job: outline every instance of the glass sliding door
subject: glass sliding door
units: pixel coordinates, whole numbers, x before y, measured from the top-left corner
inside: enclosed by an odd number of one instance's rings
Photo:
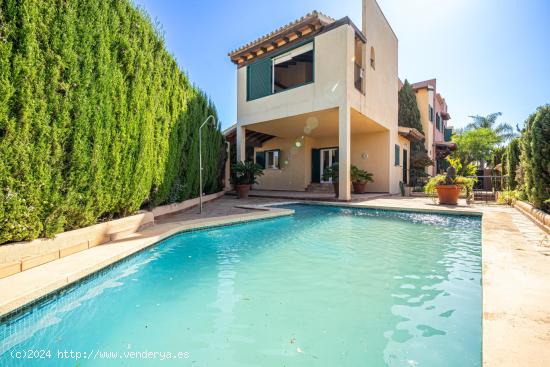
[[[321,174],[320,181],[320,182],[325,183],[331,183],[332,179],[327,180],[323,180],[323,173],[325,170],[327,168],[338,162],[338,148],[328,148],[324,149],[320,150],[321,165],[320,176]]]

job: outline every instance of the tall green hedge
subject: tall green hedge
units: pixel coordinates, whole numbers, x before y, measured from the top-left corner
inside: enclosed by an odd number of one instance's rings
[[[520,154],[520,138],[513,138],[510,142],[506,149],[505,158],[506,168],[506,172],[509,177],[509,185],[511,190],[515,190],[518,185],[516,178],[517,169],[519,164]]]
[[[147,16],[127,0],[0,0],[0,242],[28,240],[92,224],[98,221],[129,214],[143,207],[184,200],[198,194],[198,126],[210,114],[216,114],[214,106],[201,91],[194,87],[165,48],[162,38]],[[224,153],[224,140],[218,126],[204,129],[205,192],[220,190]]]
[[[550,197],[550,105],[546,105],[538,108],[536,112],[527,119],[522,136],[521,157],[521,163],[524,174],[525,187],[524,189],[529,201],[536,207],[544,210],[549,211],[550,207],[549,201]]]

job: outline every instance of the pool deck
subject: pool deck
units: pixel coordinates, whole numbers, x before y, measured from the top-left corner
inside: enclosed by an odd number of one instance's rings
[[[325,203],[329,205],[339,205],[396,210],[408,210],[460,214],[482,215],[483,319],[483,366],[550,366],[550,240],[544,232],[516,209],[506,206],[475,204],[469,206],[462,202],[456,207],[437,206],[431,199],[419,197],[405,198],[388,196],[349,203]],[[226,196],[205,205],[202,215],[194,208],[155,219],[155,225],[122,239],[91,248],[8,277],[0,280],[0,316],[16,310],[22,306],[76,281],[180,231],[271,218],[284,215],[291,215],[292,211],[281,209],[262,210],[259,206],[290,201],[284,198],[268,198],[252,197],[247,200],[238,200],[232,196]]]

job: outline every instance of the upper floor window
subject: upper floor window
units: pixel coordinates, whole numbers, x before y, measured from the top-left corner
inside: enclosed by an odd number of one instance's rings
[[[314,74],[314,56],[313,41],[304,45],[295,48],[289,51],[259,60],[247,66],[247,100],[252,100],[263,97],[282,91],[313,82]]]
[[[374,47],[371,47],[370,52],[370,67],[371,65],[372,69],[375,69],[375,62],[376,64],[375,56],[375,52]]]
[[[434,111],[432,106],[430,104],[429,107],[429,119],[433,124],[434,120]]]
[[[284,54],[273,58],[273,92],[275,93],[309,83],[313,82],[313,62],[314,58],[313,43],[309,43]]]
[[[439,113],[437,113],[436,116],[436,126],[437,130],[441,131],[442,130],[441,117]]]

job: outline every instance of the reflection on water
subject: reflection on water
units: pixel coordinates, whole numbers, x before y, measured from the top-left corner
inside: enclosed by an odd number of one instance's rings
[[[475,218],[306,206],[294,206],[296,216],[176,236],[47,302],[25,314],[0,325],[0,352],[0,365],[34,365],[9,359],[9,352],[19,348],[56,348],[149,351],[188,351],[195,365],[252,366],[443,366],[477,366],[481,361],[480,220]],[[60,361],[53,359],[35,365],[58,366]],[[151,361],[133,361],[130,365],[151,365]],[[95,365],[90,361],[79,361],[80,366]]]

